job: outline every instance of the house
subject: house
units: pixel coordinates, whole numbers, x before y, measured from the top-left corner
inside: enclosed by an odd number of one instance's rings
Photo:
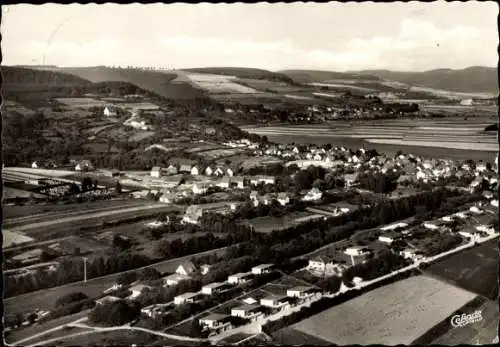
[[[163,286],[174,286],[179,284],[179,282],[187,280],[190,280],[191,278],[190,276],[177,273],[173,273],[175,274],[172,274],[163,278]]]
[[[492,199],[494,196],[494,194],[490,191],[484,191],[482,195],[487,199]]]
[[[234,173],[233,169],[229,168],[226,169],[226,174],[230,177],[231,177],[235,174]]]
[[[275,182],[275,177],[269,176],[258,175],[251,178],[250,181],[251,185],[257,185],[262,182],[262,183],[267,184],[274,184]]]
[[[487,166],[486,164],[481,162],[482,163],[478,163],[476,167],[476,171],[481,173],[487,171]]]
[[[168,175],[176,175],[178,172],[177,168],[174,165],[170,164],[165,170]]]
[[[318,189],[319,188],[314,187],[301,199],[304,201],[316,201],[321,199],[323,193]]]
[[[479,215],[484,214],[484,211],[480,209],[476,206],[471,206],[469,210],[473,213]]]
[[[75,171],[88,171],[93,170],[93,166],[91,162],[88,160],[82,160],[78,163],[77,163],[75,167]]]
[[[111,106],[106,106],[103,111],[104,116],[108,117],[112,116],[116,116],[117,114],[116,108],[115,108]]]
[[[250,280],[253,276],[252,272],[249,272],[245,273],[239,273],[232,275],[228,276],[228,277],[227,281],[232,284],[239,284],[244,283]]]
[[[224,282],[220,283],[216,282],[205,285],[205,286],[202,287],[202,293],[207,295],[211,295],[217,293],[219,293],[225,290],[226,289],[228,289],[228,284]]]
[[[245,304],[231,309],[231,316],[243,318],[251,321],[255,321],[262,317],[264,315],[262,306],[258,304]]]
[[[224,175],[224,171],[221,167],[217,167],[213,173],[214,175],[219,177]]]
[[[133,293],[127,298],[132,299],[134,299],[141,295],[141,294],[144,289],[148,290],[152,289],[152,287],[147,285],[142,284],[138,284],[134,286],[132,286],[129,290]]]
[[[318,292],[318,289],[314,287],[310,286],[296,286],[298,287],[294,287],[287,290],[287,296],[290,297],[294,297],[302,299],[303,298],[309,297],[313,295]]]
[[[199,219],[203,214],[203,209],[195,205],[192,205],[187,208],[182,220],[183,223],[198,224]]]
[[[207,329],[218,333],[224,331],[231,329],[231,316],[227,315],[213,313],[203,318],[200,318],[198,322],[205,330]]]
[[[196,266],[190,261],[186,261],[178,266],[176,270],[176,273],[179,274],[186,276],[190,276],[191,275],[197,271]]]
[[[440,224],[436,222],[424,222],[423,225],[426,229],[432,230],[436,230],[440,229]]]
[[[215,185],[221,188],[229,188],[231,184],[231,178],[226,176],[227,177],[224,177],[219,181]]]
[[[205,134],[208,135],[215,135],[216,133],[216,129],[212,127],[209,127],[205,128]]]
[[[158,178],[162,177],[161,176],[161,167],[157,166],[156,166],[152,168],[151,173],[151,177]]]
[[[187,303],[194,303],[199,300],[203,299],[203,295],[199,292],[196,293],[192,292],[187,292],[174,297],[174,303],[175,305],[179,305]]]
[[[150,318],[154,318],[168,313],[168,309],[170,309],[172,305],[170,304],[154,304],[141,308],[141,313],[149,317]]]
[[[244,189],[245,185],[245,178],[243,177],[233,177],[232,179],[232,183],[236,185],[236,187],[240,189]]]
[[[400,239],[402,237],[398,234],[394,233],[385,233],[381,235],[380,235],[378,239],[381,242],[386,243],[390,245],[391,244],[395,241]]]
[[[191,173],[192,167],[191,165],[187,164],[181,164],[178,171],[181,173]]]
[[[258,199],[259,193],[256,191],[254,190],[250,192],[249,199],[252,201],[254,201]]]
[[[200,273],[203,275],[205,275],[209,273],[211,266],[208,264],[204,264],[200,266]]]
[[[159,198],[159,202],[164,203],[174,203],[175,199],[176,199],[176,195],[171,193],[163,193],[161,197]]]
[[[256,275],[259,275],[271,272],[274,268],[274,264],[262,264],[257,266],[256,266],[251,269],[251,272]]]
[[[480,231],[470,231],[464,230],[466,231],[460,231],[457,233],[466,238],[472,239],[479,238],[481,236]]]
[[[351,258],[352,264],[354,265],[356,264],[355,259],[357,257],[361,257],[366,255],[369,253],[367,249],[363,247],[357,246],[353,247],[351,247],[347,248],[344,252],[344,254],[349,255]]]
[[[31,166],[31,167],[35,169],[40,167],[39,166],[39,165],[37,161],[34,161]]]
[[[203,182],[198,182],[193,184],[192,189],[193,194],[203,194],[207,192],[210,186],[210,184]]]
[[[499,203],[498,199],[495,199],[491,201],[491,205],[495,207],[499,207]]]
[[[103,305],[112,302],[120,301],[121,299],[117,297],[109,295],[102,298],[95,300],[95,303],[98,305]]]
[[[200,174],[198,173],[202,170],[197,166],[196,165],[194,166],[190,169],[190,174],[194,176],[196,176]]]
[[[290,198],[288,193],[284,192],[279,192],[277,196],[277,201],[283,206],[287,205],[290,201]]]
[[[205,170],[205,174],[206,176],[210,176],[212,175],[214,171],[213,170],[210,166],[207,166]]]
[[[271,308],[276,309],[281,309],[288,305],[288,297],[285,295],[272,295],[261,299],[260,303],[262,306]]]

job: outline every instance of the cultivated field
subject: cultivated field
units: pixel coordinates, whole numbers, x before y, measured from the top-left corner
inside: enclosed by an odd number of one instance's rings
[[[220,158],[225,157],[233,156],[239,153],[241,153],[245,151],[244,149],[216,149],[218,150],[213,150],[201,152],[198,152],[199,155],[206,157],[211,160],[215,160]]]
[[[155,343],[159,340],[159,336],[136,330],[117,330],[115,331],[106,331],[102,332],[96,331],[91,331],[90,333],[68,338],[63,337],[55,342],[51,342],[45,346],[59,345],[70,346],[88,346],[121,345],[125,346],[130,345],[142,345]],[[184,345],[184,342],[178,341],[174,342]],[[169,342],[173,344],[173,341]]]
[[[492,300],[497,300],[499,290],[498,281],[498,267],[499,263],[498,246],[498,239],[485,243],[480,246],[463,251],[446,258],[432,265],[425,270],[428,274],[454,284],[460,287],[487,297]]]
[[[273,217],[269,216],[261,217],[254,218],[246,221],[249,225],[253,226],[257,232],[268,233],[272,232],[274,230],[281,230],[295,225],[298,223],[304,222],[311,218],[316,219],[323,218],[323,215],[315,214],[307,212],[296,212],[280,217]]]
[[[350,344],[383,344],[388,345],[409,344],[424,333],[460,307],[474,298],[475,294],[466,291],[425,276],[417,276],[376,289],[293,325],[293,328],[339,345]]]
[[[183,72],[188,79],[194,84],[198,87],[202,89],[207,91],[212,94],[221,94],[231,93],[248,94],[252,94],[258,92],[254,89],[241,84],[237,83],[237,77],[233,76],[210,74],[203,74]]]
[[[290,327],[288,327],[277,331],[272,334],[273,341],[280,345],[306,345],[327,346],[331,345],[331,342],[325,340]]]
[[[129,137],[129,141],[141,141],[155,135],[155,132],[149,131],[140,131]]]
[[[91,98],[88,98],[82,97],[80,98],[58,98],[56,99],[57,101],[66,105],[72,108],[83,108],[100,107],[104,107],[107,103],[103,101]]]

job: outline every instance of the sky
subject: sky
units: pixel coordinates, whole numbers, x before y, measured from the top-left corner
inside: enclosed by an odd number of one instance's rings
[[[440,68],[460,69],[470,66],[497,66],[498,31],[497,27],[498,5],[494,2],[444,2],[423,3],[414,1],[409,3],[359,3],[225,4],[137,4],[121,5],[115,4],[63,5],[55,4],[33,5],[25,4],[4,6],[1,28],[3,65],[36,65],[41,64],[65,66],[153,66],[180,69],[184,68],[224,66],[261,68],[275,71],[285,69],[309,69],[339,71],[370,69],[385,69],[403,71],[422,71]]]

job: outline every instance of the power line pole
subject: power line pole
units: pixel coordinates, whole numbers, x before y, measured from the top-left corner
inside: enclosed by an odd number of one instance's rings
[[[83,257],[84,265],[84,282],[87,282],[87,257]]]

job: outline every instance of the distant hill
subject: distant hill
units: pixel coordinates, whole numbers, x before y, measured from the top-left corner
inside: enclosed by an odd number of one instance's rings
[[[488,93],[498,93],[499,88],[498,79],[497,68],[476,66],[459,70],[445,69],[439,69],[422,72],[400,72],[384,70],[368,70],[353,72],[358,74],[370,76],[377,76],[382,79],[401,82],[413,86],[420,86],[451,91],[460,92],[479,93],[483,92]]]
[[[294,81],[298,83],[308,83],[321,82],[338,79],[353,80],[365,80],[378,81],[382,79],[377,76],[370,76],[369,74],[353,73],[346,73],[329,71],[315,70],[282,70],[277,72],[285,75],[289,77]]]
[[[209,67],[207,68],[198,68],[182,69],[182,71],[191,72],[222,75],[233,76],[241,78],[252,79],[259,79],[279,82],[294,83],[293,79],[285,74],[278,72],[272,72],[267,70],[252,68],[225,67]]]
[[[1,69],[3,80],[3,91],[9,93],[20,91],[30,91],[45,90],[53,88],[66,88],[79,87],[88,85],[90,81],[84,78],[56,71],[30,69],[22,67],[18,67],[2,66]]]

